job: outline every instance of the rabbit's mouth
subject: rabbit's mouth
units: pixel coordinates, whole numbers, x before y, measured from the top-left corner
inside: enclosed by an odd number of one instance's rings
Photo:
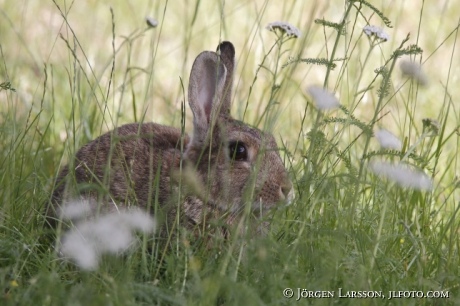
[[[284,208],[285,207],[290,205],[291,201],[290,199],[288,200],[281,200],[275,203],[267,204],[269,203],[264,203],[260,201],[257,201],[252,204],[252,213],[255,217],[259,218],[263,218],[275,210]]]

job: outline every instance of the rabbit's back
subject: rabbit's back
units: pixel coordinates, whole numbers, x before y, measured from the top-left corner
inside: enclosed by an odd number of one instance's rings
[[[64,167],[56,182],[57,186],[53,194],[53,201],[48,213],[48,222],[53,223],[59,211],[59,206],[69,200],[78,199],[88,200],[92,206],[98,205],[101,201],[110,205],[102,205],[109,210],[116,205],[133,205],[145,208],[149,205],[153,205],[157,193],[159,203],[166,203],[170,196],[171,184],[170,171],[179,164],[181,148],[181,133],[180,129],[153,123],[132,123],[120,127],[99,137],[83,146],[77,153],[73,164],[75,175],[69,175],[69,166]],[[189,137],[185,134],[182,144],[184,148],[189,142]]]

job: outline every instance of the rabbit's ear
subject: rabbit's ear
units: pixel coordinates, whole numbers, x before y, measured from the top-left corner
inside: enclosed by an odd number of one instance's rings
[[[189,83],[189,103],[194,115],[194,138],[203,141],[206,137],[210,124],[216,116],[218,116],[221,108],[221,104],[223,100],[223,94],[225,89],[226,71],[224,64],[219,55],[213,52],[208,51],[204,51],[196,58],[192,67]]]
[[[232,90],[234,74],[235,58],[235,51],[234,47],[232,43],[228,41],[223,41],[217,48],[217,52],[220,56],[227,70],[227,74],[225,84],[224,93],[224,97],[220,111],[221,114],[226,115],[230,114],[232,94]]]

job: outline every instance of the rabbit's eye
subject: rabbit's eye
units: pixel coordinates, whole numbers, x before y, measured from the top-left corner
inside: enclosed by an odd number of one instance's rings
[[[242,161],[247,160],[247,150],[245,144],[241,142],[233,142],[229,144],[229,150],[230,158],[236,161]]]

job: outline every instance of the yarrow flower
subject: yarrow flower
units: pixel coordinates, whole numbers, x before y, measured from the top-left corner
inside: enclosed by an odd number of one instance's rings
[[[378,175],[386,178],[395,182],[399,185],[403,187],[416,189],[421,190],[431,190],[433,183],[431,178],[423,172],[419,170],[411,169],[401,164],[392,164],[385,162],[372,162],[370,166],[371,171]]]
[[[316,86],[312,86],[307,88],[307,91],[312,97],[315,102],[318,109],[323,110],[332,109],[340,106],[340,104],[336,98],[335,98],[334,94],[327,91],[322,88]]]
[[[151,17],[147,17],[149,16],[145,17],[146,22],[149,27],[156,27],[158,25],[158,21],[155,19]]]
[[[376,137],[382,147],[392,149],[401,150],[402,146],[400,139],[398,138],[393,134],[389,131],[385,129],[379,129],[375,134]]]
[[[91,208],[89,202],[87,201],[72,201],[65,203],[60,209],[60,218],[65,220],[69,220],[81,218],[87,215],[91,212]]]
[[[71,258],[83,269],[88,270],[92,270],[97,269],[99,258],[103,253],[116,253],[127,250],[132,243],[134,239],[132,232],[138,230],[145,233],[150,232],[155,228],[155,222],[148,214],[135,210],[125,211],[112,213],[101,217],[97,220],[86,221],[78,224],[73,230],[66,233],[63,238],[62,253]]]
[[[274,21],[276,22],[269,23],[266,28],[268,30],[274,32],[277,28],[281,31],[286,33],[286,35],[291,36],[291,35],[297,38],[301,37],[301,32],[300,30],[289,23],[280,21]]]
[[[383,41],[387,41],[390,40],[390,36],[386,33],[385,33],[383,29],[377,26],[370,25],[363,27],[363,30],[367,36],[370,36],[368,37],[375,35],[375,36]]]
[[[405,75],[416,80],[420,85],[425,86],[429,83],[428,82],[427,78],[423,72],[421,70],[421,66],[411,61],[406,60],[402,60],[400,64],[401,72],[402,70],[403,75]]]

